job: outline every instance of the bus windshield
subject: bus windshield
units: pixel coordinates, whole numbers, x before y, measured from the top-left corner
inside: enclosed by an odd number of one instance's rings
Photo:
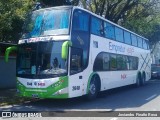
[[[22,39],[27,39],[29,38],[42,36],[55,35],[69,34],[69,26],[70,14],[71,10],[70,9],[66,9],[60,10],[62,9],[56,9],[53,8],[49,9],[44,9],[32,12],[27,18],[24,26],[23,31]]]
[[[53,41],[51,42],[40,42],[36,43],[24,44],[19,45],[18,49],[17,66],[17,76],[22,77],[30,77],[31,75],[31,78],[36,76],[37,77],[46,77],[44,78],[51,77],[56,77],[62,75],[66,75],[67,73],[67,61],[61,58],[61,48],[63,41],[59,41],[55,42]]]

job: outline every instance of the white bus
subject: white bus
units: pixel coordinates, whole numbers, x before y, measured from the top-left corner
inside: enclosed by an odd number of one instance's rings
[[[78,7],[66,6],[62,6],[60,7],[55,7],[42,9],[32,12],[28,17],[24,26],[24,29],[22,37],[19,41],[17,48],[13,48],[11,47],[6,50],[6,61],[10,51],[17,49],[17,67],[16,71],[17,77],[17,90],[20,95],[25,97],[42,98],[71,98],[86,95],[88,99],[93,99],[97,97],[98,92],[127,85],[136,84],[137,87],[145,84],[145,82],[149,80],[151,76],[150,70],[151,66],[149,45],[147,39],[130,31],[99,16],[91,12]]]

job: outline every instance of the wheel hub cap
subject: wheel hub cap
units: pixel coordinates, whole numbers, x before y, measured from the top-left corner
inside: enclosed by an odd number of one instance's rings
[[[94,84],[91,84],[90,86],[90,90],[91,94],[95,94],[96,88]]]

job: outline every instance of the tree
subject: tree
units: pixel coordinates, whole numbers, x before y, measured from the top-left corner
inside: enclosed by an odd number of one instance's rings
[[[79,0],[79,5],[86,9],[87,9],[101,16],[103,16],[107,19],[115,23],[118,23],[120,19],[121,20],[124,20],[129,16],[135,17],[139,15],[147,16],[151,14],[150,12],[152,12],[152,15],[154,10],[154,13],[156,9],[154,8],[157,8],[157,4],[160,3],[159,0],[81,0],[80,2]]]
[[[150,45],[153,46],[159,41],[160,41],[159,37],[156,36],[158,35],[160,35],[160,31],[159,30],[158,32],[157,26],[160,26],[160,14],[159,16],[160,10],[160,6],[158,4],[159,2],[155,0],[151,2],[144,2],[142,5],[142,2],[135,8],[129,11],[131,12],[123,19],[123,21],[122,25],[127,28],[139,34],[144,36],[150,40]],[[159,34],[157,33],[159,32]]]
[[[0,39],[1,43],[3,41],[8,42],[17,43],[18,40],[20,36],[20,34],[22,30],[23,23],[24,17],[27,11],[32,8],[32,4],[33,4],[32,0],[6,0],[0,0]]]
[[[156,44],[157,41],[160,41],[160,39],[157,39],[158,38],[153,36],[153,35],[157,35],[157,31],[155,28],[155,26],[159,26],[160,24],[159,16],[160,12],[160,1],[158,0],[81,0],[80,2],[79,0],[79,5],[86,9],[87,9],[99,15],[104,17],[109,20],[113,22],[123,26],[128,29],[135,32],[136,33],[146,37],[150,39],[151,43],[152,44]],[[157,38],[155,39],[157,40],[153,40],[153,38]]]
[[[58,6],[65,5],[70,5],[72,3],[68,0],[40,0],[40,2],[44,5],[48,7]]]

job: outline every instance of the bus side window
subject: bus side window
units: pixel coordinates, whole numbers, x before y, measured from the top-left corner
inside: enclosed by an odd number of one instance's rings
[[[111,24],[107,22],[104,22],[104,33],[105,37],[110,39],[115,40],[115,29],[114,25]]]
[[[129,70],[128,57],[127,56],[123,56],[123,62],[122,66],[123,70]]]
[[[109,69],[109,54],[107,53],[101,53],[99,54],[98,54],[95,60],[93,68],[93,71],[108,71]]]
[[[124,39],[125,43],[129,44],[130,46],[131,44],[131,37],[129,32],[125,31],[124,32]]]
[[[133,57],[134,70],[137,70],[138,68],[138,58],[137,57]]]
[[[130,68],[129,56],[126,56],[126,63],[127,67],[126,65],[128,71]]]
[[[150,48],[149,41],[146,41],[148,51]]]
[[[101,54],[98,54],[94,62],[93,70],[96,71],[103,71],[103,53],[99,53]]]
[[[112,71],[113,70],[117,70],[117,64],[116,55],[112,54],[110,54],[110,70]]]
[[[138,47],[142,48],[142,38],[138,37],[137,36],[138,42]]]
[[[128,70],[127,63],[127,57],[122,55],[117,55],[117,70]]]
[[[103,21],[95,17],[92,17],[91,26],[91,31],[92,33],[100,36],[104,36],[104,30]]]
[[[137,46],[137,39],[135,35],[131,34],[132,45],[135,46]]]
[[[146,49],[147,49],[147,42],[144,38],[143,40],[143,48]]]
[[[123,56],[121,55],[117,55],[117,70],[123,70]]]
[[[124,42],[124,40],[123,37],[124,39],[123,34],[123,29],[119,28],[120,27],[115,27],[115,33],[116,41],[123,42]]]
[[[83,56],[82,58],[83,54],[83,50],[79,48],[73,48],[72,46],[71,50],[71,54],[70,67],[70,74],[75,74],[82,71],[83,69]]]
[[[73,31],[74,30],[76,30],[88,32],[89,28],[89,15],[88,14],[81,11],[76,11],[74,14]]]
[[[109,54],[107,53],[103,53],[103,69],[104,71],[108,71],[109,69]]]
[[[138,58],[134,57],[131,57],[130,55],[129,60],[130,66],[130,70],[137,70],[138,68]]]

